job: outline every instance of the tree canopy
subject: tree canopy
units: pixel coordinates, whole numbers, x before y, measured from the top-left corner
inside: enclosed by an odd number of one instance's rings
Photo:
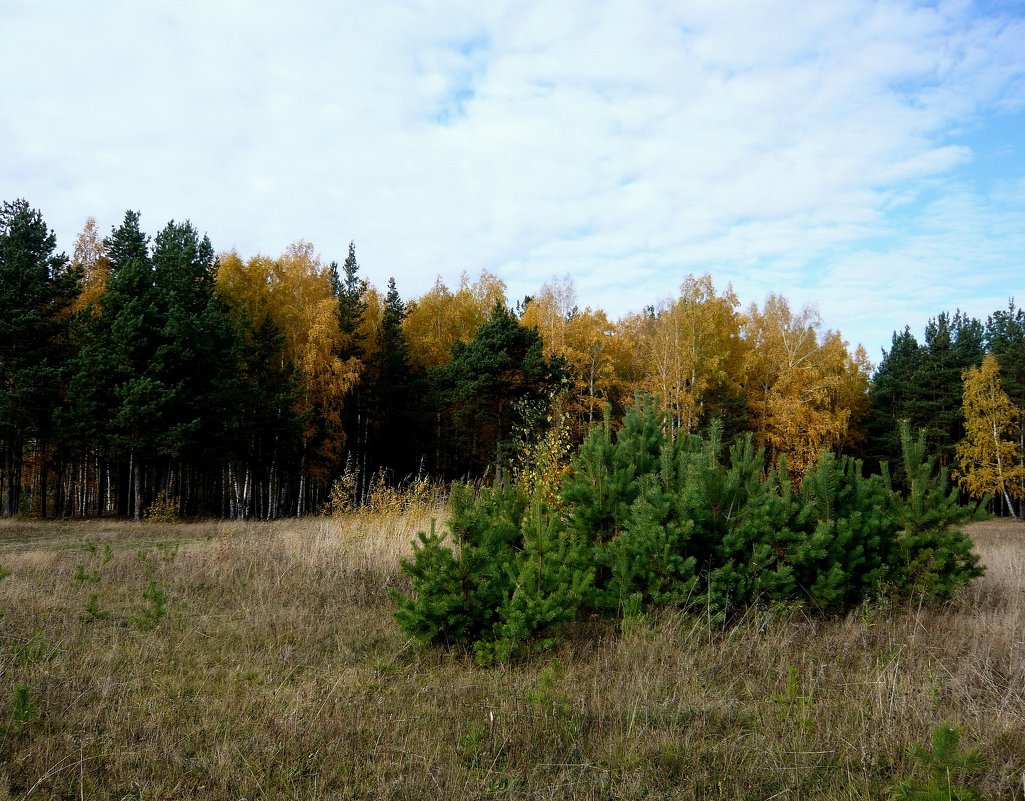
[[[324,260],[311,243],[299,239],[276,257],[217,251],[193,223],[171,221],[150,237],[134,210],[102,237],[95,220],[87,218],[70,259],[56,252],[56,237],[25,200],[4,203],[0,217],[0,489],[4,514],[142,516],[156,506],[183,514],[271,517],[320,511],[338,480],[352,485],[352,502],[362,503],[371,482],[399,483],[412,476],[505,482],[514,468],[550,488],[568,469],[568,453],[606,420],[618,421],[644,397],[655,398],[671,440],[718,428],[723,444],[750,434],[772,468],[785,466],[795,485],[828,453],[864,457],[871,471],[891,463],[896,485],[909,479],[901,473],[900,421],[925,431],[927,445],[945,467],[956,464],[964,492],[998,494],[1001,510],[1018,512],[1025,439],[1025,315],[1012,302],[982,322],[960,312],[938,312],[919,337],[908,328],[897,332],[874,373],[864,352],[824,325],[814,308],[797,309],[776,293],[744,310],[731,286],[717,287],[710,273],[683,276],[676,294],[614,320],[601,308],[581,307],[569,276],[544,282],[538,292],[510,308],[502,280],[488,271],[463,275],[452,289],[440,278],[422,296],[403,298],[394,279],[380,289],[362,272],[354,240],[341,262]],[[993,483],[965,449],[982,447],[977,422],[997,413],[981,411],[973,382],[987,355],[996,363],[1007,401],[998,414],[1002,484]]]

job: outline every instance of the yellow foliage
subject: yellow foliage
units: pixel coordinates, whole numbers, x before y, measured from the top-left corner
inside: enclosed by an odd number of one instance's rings
[[[385,514],[427,516],[436,511],[446,501],[447,493],[445,483],[420,473],[396,486],[388,472],[383,468],[367,478],[362,505],[357,505],[357,487],[360,482],[359,471],[348,465],[332,486],[327,510],[335,517],[353,516],[366,518],[377,517]]]
[[[557,355],[567,356],[566,338],[568,325],[576,306],[576,292],[571,278],[567,277],[552,280],[543,284],[540,291],[532,297],[523,312],[520,321],[524,327],[536,327],[543,340],[545,358],[549,359]]]
[[[582,435],[591,424],[600,418],[603,406],[619,398],[620,386],[616,369],[615,327],[608,319],[604,310],[594,311],[589,307],[582,311],[577,308],[575,287],[569,276],[545,283],[539,292],[531,298],[520,319],[521,325],[537,328],[542,338],[546,358],[561,357],[565,360],[573,386],[573,392],[566,400],[565,415],[576,420],[577,433]]]
[[[341,421],[342,401],[358,380],[362,367],[356,358],[341,361],[338,354],[347,343],[339,326],[337,298],[333,294],[329,271],[322,264],[310,243],[300,241],[289,246],[281,257],[275,260],[257,256],[244,263],[235,251],[220,256],[216,282],[217,290],[237,314],[243,309],[256,326],[269,317],[284,336],[284,357],[297,367],[302,378],[303,391],[296,412],[312,412],[304,440],[316,440],[316,455],[328,465],[340,454],[344,439]],[[327,474],[315,463],[310,471],[316,479],[325,479]]]
[[[967,369],[963,375],[964,384],[963,407],[967,435],[956,447],[957,468],[955,476],[961,486],[973,497],[980,498],[989,495],[1002,495],[1011,509],[1010,498],[1025,499],[1025,466],[1019,444],[1014,438],[1015,427],[1025,414],[1025,410],[1016,407],[1002,388],[997,359],[991,354],[987,354],[980,367]]]
[[[807,307],[795,316],[784,298],[770,293],[761,311],[753,304],[744,322],[743,331],[749,345],[745,374],[745,388],[753,427],[759,443],[766,447],[773,462],[785,454],[791,468],[800,474],[814,463],[822,450],[835,450],[848,442],[851,420],[863,411],[866,402],[868,362],[863,349],[858,348],[852,357],[838,332],[820,332],[821,324],[817,312]]]
[[[73,304],[72,311],[77,313],[91,306],[98,305],[102,298],[109,275],[109,261],[102,238],[98,234],[96,220],[90,216],[76,239],[73,252],[72,263],[82,268],[81,291]]]
[[[588,428],[600,419],[605,405],[615,403],[622,395],[622,384],[616,371],[617,340],[615,327],[608,319],[604,310],[594,311],[589,307],[568,319],[565,331],[565,354],[574,383],[575,391],[573,406],[582,423]]]
[[[428,369],[442,366],[450,362],[452,345],[457,341],[469,343],[496,303],[505,304],[505,284],[494,275],[484,270],[477,281],[471,283],[467,274],[462,273],[459,291],[453,293],[438,276],[434,287],[422,296],[408,303],[403,329],[409,344],[411,361],[415,365]]]
[[[688,276],[682,284],[678,298],[662,302],[654,315],[633,326],[639,337],[637,358],[638,390],[655,395],[672,416],[674,430],[695,431],[700,423],[705,407],[707,393],[715,387],[735,381],[743,365],[743,345],[739,333],[739,321],[735,309],[740,304],[730,285],[722,295],[717,295],[710,275]]]
[[[513,470],[514,481],[527,497],[536,497],[553,506],[559,504],[559,490],[564,477],[568,474],[573,447],[573,437],[560,398],[553,402],[548,422],[549,427],[541,438],[527,444],[519,454]]]

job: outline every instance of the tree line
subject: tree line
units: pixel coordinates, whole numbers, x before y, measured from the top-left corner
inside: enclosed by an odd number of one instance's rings
[[[865,350],[851,347],[810,309],[795,310],[778,294],[743,310],[731,287],[718,291],[709,275],[685,277],[677,296],[612,321],[602,309],[579,308],[570,279],[548,281],[534,296],[509,303],[503,282],[487,271],[450,289],[440,278],[423,296],[403,301],[393,278],[382,292],[362,275],[353,243],[342,263],[323,261],[310,243],[298,241],[277,258],[221,253],[190,222],[170,222],[150,238],[133,210],[104,237],[88,219],[70,258],[56,250],[56,238],[39,211],[20,199],[0,209],[0,507],[4,513],[48,517],[114,515],[139,519],[148,511],[263,519],[320,511],[341,476],[353,504],[360,505],[375,475],[395,484],[413,476],[501,483],[544,453],[557,465],[604,418],[620,419],[642,394],[659,398],[670,438],[692,434],[719,420],[726,440],[750,431],[772,469],[784,462],[795,476],[813,467],[822,451],[862,456],[870,467],[899,459],[898,420],[926,430],[927,442],[944,464],[962,464],[966,490],[999,495],[1004,508],[1017,509],[1025,487],[1025,317],[1012,303],[983,323],[958,313],[931,320],[920,345],[908,328],[897,334],[873,376]],[[982,370],[988,353],[993,361],[978,398],[1006,396],[1006,406],[965,403],[966,370]],[[989,478],[994,424],[1001,484]],[[963,445],[978,439],[975,464]]]

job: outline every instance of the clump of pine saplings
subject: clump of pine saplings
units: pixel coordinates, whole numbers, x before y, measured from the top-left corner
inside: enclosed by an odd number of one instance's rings
[[[944,470],[925,454],[924,437],[902,430],[903,458],[899,488],[885,467],[881,475],[864,476],[861,461],[824,453],[799,482],[788,473],[785,461],[770,469],[763,450],[756,449],[750,435],[725,449],[718,424],[703,439],[673,431],[665,413],[651,399],[640,399],[616,432],[608,422],[594,429],[575,453],[555,499],[516,483],[477,491],[454,486],[447,530],[422,533],[403,569],[411,581],[411,594],[396,593],[397,618],[404,631],[426,642],[472,646],[481,662],[507,659],[526,644],[545,646],[556,642],[561,627],[581,619],[627,617],[667,606],[693,610],[726,621],[754,605],[801,604],[822,614],[842,613],[871,598],[917,597],[947,600],[982,570],[970,540],[957,526],[979,515],[978,507],[961,506]]]

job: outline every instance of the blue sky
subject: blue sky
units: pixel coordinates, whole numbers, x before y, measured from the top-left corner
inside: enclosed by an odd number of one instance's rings
[[[731,282],[745,306],[775,292],[818,308],[825,325],[866,346],[874,363],[894,330],[909,324],[919,334],[929,316],[957,307],[983,318],[1013,296],[1025,304],[1025,9],[1023,3],[705,0],[685,2],[308,2],[272,3],[102,0],[86,3],[7,0],[0,7],[0,200],[24,197],[41,210],[67,250],[90,214],[106,232],[132,207],[152,233],[171,219],[191,219],[222,250],[276,255],[297,238],[312,241],[325,260],[342,260],[352,238],[365,274],[380,287],[393,275],[404,298],[425,292],[439,274],[452,286],[462,271],[490,270],[507,282],[510,299],[534,292],[548,279],[570,275],[581,305],[602,306],[614,317],[673,296],[687,273],[710,272],[721,289]]]

